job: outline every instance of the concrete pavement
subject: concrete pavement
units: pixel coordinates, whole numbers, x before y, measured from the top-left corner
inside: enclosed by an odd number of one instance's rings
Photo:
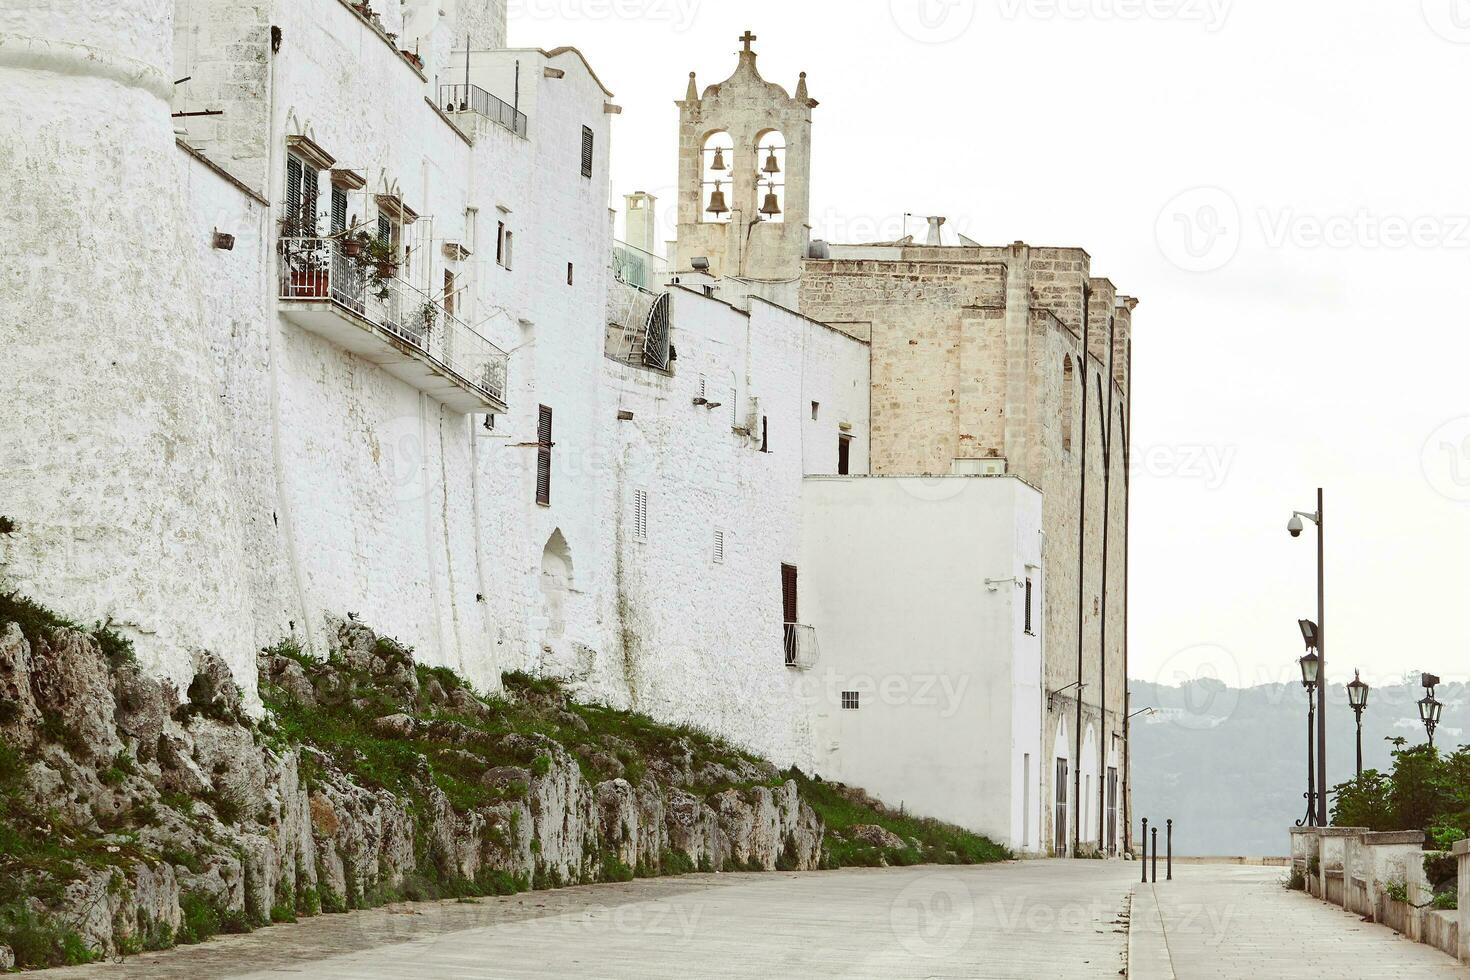
[[[323,917],[126,961],[47,974],[63,978],[342,978],[731,977],[850,977],[1117,978],[1126,967],[1133,980],[1392,978],[1470,977],[1451,957],[1282,886],[1285,869],[1176,863],[1174,882],[1140,886],[1134,862],[1035,861],[967,868],[919,868],[788,874],[695,875],[539,892],[472,903],[429,903]]]
[[[818,873],[698,875],[560,890],[460,905],[451,903],[324,917],[177,951],[133,957],[126,964],[57,971],[56,976],[182,978],[313,976],[325,978],[594,977],[1014,977],[1117,978],[1124,966],[1127,900],[1136,866],[1130,863],[1039,861],[982,867],[857,870]]]
[[[1253,980],[1375,980],[1379,978],[1470,978],[1470,972],[1438,949],[1407,940],[1387,928],[1282,886],[1286,869],[1175,863],[1174,881],[1139,887],[1134,896],[1130,940],[1130,980],[1200,980],[1204,978],[1249,978]]]

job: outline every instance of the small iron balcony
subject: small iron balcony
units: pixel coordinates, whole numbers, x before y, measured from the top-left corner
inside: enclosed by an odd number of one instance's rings
[[[448,310],[444,304],[397,277],[396,269],[374,266],[357,253],[358,245],[333,238],[283,238],[280,242],[280,311],[291,321],[340,345],[460,412],[506,413],[507,355]]]

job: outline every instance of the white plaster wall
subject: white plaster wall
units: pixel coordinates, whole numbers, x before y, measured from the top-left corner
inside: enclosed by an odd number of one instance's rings
[[[121,4],[92,0],[58,4],[27,1],[0,8],[0,122],[7,134],[0,153],[8,194],[0,228],[7,244],[0,256],[0,392],[0,501],[20,530],[0,545],[0,574],[5,588],[15,588],[85,623],[108,620],[133,640],[144,665],[177,681],[188,680],[191,649],[207,646],[229,660],[252,690],[250,611],[220,398],[221,380],[203,331],[196,242],[190,241],[170,116],[172,24],[170,4]]]
[[[608,395],[602,410],[616,458],[607,507],[616,531],[610,615],[621,625],[605,678],[624,684],[630,703],[659,717],[701,726],[786,764],[812,765],[812,742],[799,675],[784,666],[780,564],[800,564],[801,486],[807,454],[809,402],[814,398],[848,410],[854,420],[854,460],[866,460],[866,346],[779,307],[759,302],[747,313],[699,293],[675,288],[672,294],[671,339],[679,355],[669,375],[605,360]],[[634,495],[640,489],[649,494],[649,534],[639,541],[632,529]],[[725,561],[714,560],[714,532],[724,531]],[[768,452],[760,452],[759,417],[767,418]],[[706,401],[721,403],[715,409],[694,404],[703,377]],[[754,404],[755,434],[743,432]],[[617,421],[618,410],[633,412],[632,420]]]
[[[823,659],[811,678],[812,709],[819,742],[818,771],[825,776],[863,786],[889,803],[975,829],[1012,848],[1021,848],[1023,817],[1016,799],[1024,797],[1019,778],[1024,753],[1039,760],[1039,663],[1031,642],[1023,642],[1024,592],[1007,580],[991,592],[984,580],[1024,578],[1027,566],[1039,566],[1040,493],[1011,478],[813,478],[803,487],[803,598],[822,643]],[[850,711],[840,706],[842,691],[858,691],[861,707]]]

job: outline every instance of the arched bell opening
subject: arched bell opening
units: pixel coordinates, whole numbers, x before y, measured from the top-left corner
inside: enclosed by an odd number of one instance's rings
[[[708,135],[704,141],[701,152],[701,186],[700,197],[701,221],[705,223],[728,223],[730,219],[733,178],[734,154],[734,142],[729,132],[718,131]]]
[[[787,145],[783,134],[776,130],[767,130],[757,136],[754,149],[757,163],[757,212],[763,222],[784,223],[786,208]]]

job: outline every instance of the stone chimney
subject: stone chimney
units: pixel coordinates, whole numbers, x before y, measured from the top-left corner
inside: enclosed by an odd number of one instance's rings
[[[625,196],[625,236],[627,244],[651,254],[658,255],[657,240],[657,197],[642,191],[638,191]]]
[[[925,244],[929,246],[938,246],[942,245],[941,233],[941,228],[945,223],[947,219],[941,216],[931,216],[927,218],[928,226],[928,232]]]

